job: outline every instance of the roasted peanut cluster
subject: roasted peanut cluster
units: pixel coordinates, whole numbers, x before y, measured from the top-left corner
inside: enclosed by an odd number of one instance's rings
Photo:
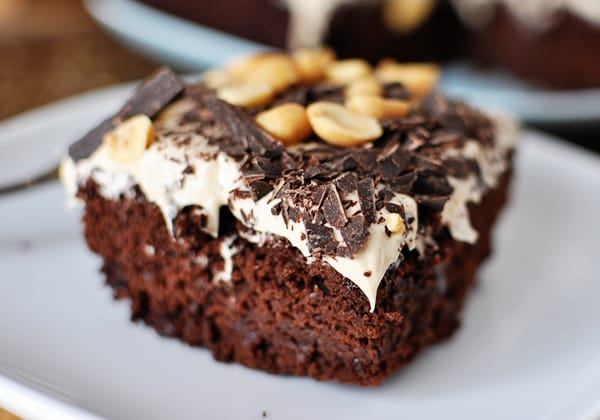
[[[324,141],[340,146],[354,146],[374,140],[383,134],[379,119],[403,117],[408,114],[416,102],[433,88],[441,74],[437,65],[426,63],[412,63],[402,64],[389,59],[384,60],[373,68],[367,61],[360,59],[337,60],[334,52],[328,48],[298,50],[291,54],[283,53],[265,53],[237,61],[227,68],[208,72],[205,77],[205,83],[215,89],[219,98],[231,104],[250,108],[264,106],[273,100],[277,94],[296,84],[309,84],[323,81],[344,87],[345,100],[343,105],[331,102],[320,101],[309,104],[306,108],[298,104],[277,105],[258,114],[255,120],[262,128],[286,145],[302,142],[314,133]],[[411,100],[392,99],[383,97],[384,84],[401,83],[411,95]]]
[[[383,132],[380,120],[386,118],[398,118],[407,115],[420,99],[432,90],[440,75],[439,66],[428,63],[401,63],[388,59],[382,61],[374,67],[363,59],[348,59],[338,60],[333,50],[324,47],[313,49],[301,49],[290,54],[281,52],[265,53],[238,60],[226,68],[208,71],[204,75],[204,83],[215,91],[218,98],[230,104],[251,109],[268,107],[254,116],[256,123],[286,146],[302,142],[315,134],[324,141],[339,146],[355,146],[378,139]],[[137,115],[122,122],[105,134],[103,140],[111,155],[116,161],[125,162],[138,159],[153,141],[154,133],[152,120],[144,115]],[[286,103],[267,107],[278,94],[295,85],[310,84],[326,82],[343,88],[344,104],[324,101],[313,102],[305,106],[295,103]],[[411,96],[408,100],[384,97],[384,86],[391,83],[401,83]]]

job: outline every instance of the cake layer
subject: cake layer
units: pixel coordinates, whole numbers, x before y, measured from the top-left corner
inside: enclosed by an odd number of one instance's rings
[[[466,293],[474,281],[477,268],[490,252],[490,230],[506,201],[510,174],[506,173],[501,179],[497,188],[485,195],[479,204],[468,204],[473,224],[481,236],[475,245],[454,241],[442,225],[434,236],[440,246],[424,255],[405,250],[403,263],[388,270],[378,291],[378,303],[373,313],[360,290],[327,264],[316,262],[308,263],[300,252],[281,239],[272,239],[262,246],[249,242],[238,233],[248,230],[225,211],[222,217],[220,238],[214,238],[199,230],[198,215],[189,207],[176,218],[174,240],[165,225],[160,210],[140,194],[119,201],[103,199],[95,182],[90,181],[79,193],[86,202],[84,219],[86,238],[91,249],[103,257],[103,269],[116,297],[131,299],[133,319],[142,319],[163,335],[177,337],[192,345],[207,347],[218,360],[237,363],[275,373],[312,376],[316,379],[377,386],[395,370],[409,361],[425,346],[451,334],[459,323],[458,316]],[[223,242],[236,248],[234,254],[223,253]],[[219,281],[222,272],[229,270],[230,282]]]

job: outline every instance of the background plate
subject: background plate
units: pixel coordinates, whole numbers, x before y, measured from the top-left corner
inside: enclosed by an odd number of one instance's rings
[[[113,35],[136,50],[149,56],[161,63],[166,63],[186,71],[196,71],[225,64],[233,57],[269,49],[267,46],[214,30],[131,0],[84,0],[88,13]],[[566,91],[551,91],[532,87],[506,74],[476,71],[469,63],[448,64],[441,86],[449,92],[479,104],[493,104],[509,108],[527,122],[539,124],[555,124],[600,122],[600,89],[589,89]]]
[[[600,162],[597,158],[535,132],[525,132],[517,158],[515,187],[511,205],[498,225],[496,254],[481,272],[479,285],[472,293],[465,310],[463,326],[450,340],[431,348],[377,390],[317,382],[306,378],[280,377],[213,361],[208,352],[157,336],[149,327],[130,323],[127,302],[114,302],[99,272],[100,260],[88,251],[82,237],[78,211],[67,211],[61,186],[55,182],[0,198],[0,405],[28,418],[91,418],[92,414],[115,419],[209,418],[214,419],[260,419],[264,410],[269,419],[389,418],[524,419],[590,418],[597,411],[600,392],[600,304],[600,266],[596,255],[600,246]],[[48,121],[33,114],[22,119],[23,129],[34,127],[53,139],[73,136],[73,120]],[[105,102],[89,103],[86,116],[63,112],[76,118],[100,118],[114,98],[108,95]]]

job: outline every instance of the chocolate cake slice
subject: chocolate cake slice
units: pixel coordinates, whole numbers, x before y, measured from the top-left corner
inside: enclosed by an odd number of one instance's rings
[[[142,319],[161,333],[210,350],[216,359],[280,374],[307,375],[317,379],[376,386],[428,345],[450,335],[458,325],[460,308],[482,261],[490,254],[492,227],[507,198],[516,125],[506,117],[485,115],[462,103],[451,101],[432,91],[439,72],[435,65],[383,62],[374,68],[362,60],[336,60],[331,50],[319,49],[254,56],[225,69],[208,72],[200,84],[187,85],[165,68],[146,80],[123,108],[75,144],[61,166],[61,177],[72,199],[84,206],[85,237],[91,250],[102,256],[104,273],[117,298],[131,299],[133,319]]]

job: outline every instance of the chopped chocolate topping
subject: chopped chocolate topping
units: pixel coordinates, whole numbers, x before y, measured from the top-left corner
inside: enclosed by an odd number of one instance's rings
[[[357,187],[356,178],[353,173],[345,173],[339,176],[335,181],[335,184],[340,191],[344,193],[349,193],[356,190]]]
[[[118,114],[105,120],[85,135],[82,139],[70,146],[69,150],[69,154],[73,160],[77,161],[89,157],[100,145],[105,134],[111,130],[122,121],[137,114],[144,114],[151,118],[153,117],[180,94],[184,90],[184,85],[180,78],[168,68],[164,67],[158,70],[154,73],[141,84],[135,92],[133,97],[121,109]]]
[[[385,202],[385,208],[391,213],[396,213],[401,214],[402,212],[402,206],[398,204],[390,202]]]
[[[398,176],[404,169],[411,159],[410,154],[405,151],[401,148],[399,143],[392,143],[385,148],[377,157],[378,168],[383,180],[388,180]]]
[[[417,175],[415,171],[411,171],[404,174],[398,177],[388,180],[388,184],[394,192],[402,194],[406,194],[410,193],[417,178]]]
[[[359,202],[363,215],[365,219],[368,223],[374,223],[375,219],[375,199],[374,184],[372,179],[368,178],[364,179],[357,183],[357,190]]]
[[[420,195],[416,195],[415,198],[419,207],[419,211],[429,211],[438,212],[442,211],[445,204],[448,200],[450,196],[434,196]]]
[[[112,117],[105,120],[89,132],[81,139],[69,147],[69,154],[72,159],[76,161],[89,157],[100,145],[105,134],[111,130],[121,121],[119,117]]]
[[[144,114],[151,118],[177,97],[184,90],[184,84],[180,78],[169,68],[163,67],[156,71],[150,76],[138,87],[133,96],[122,108],[119,113],[124,118],[128,118],[135,115]]]
[[[273,187],[270,183],[263,181],[258,180],[253,182],[249,184],[252,194],[252,198],[256,201],[263,197],[267,194],[272,191]]]
[[[313,253],[331,253],[331,251],[335,250],[335,241],[332,228],[315,223],[306,223],[309,250]]]
[[[347,224],[341,229],[341,233],[344,240],[350,251],[353,255],[359,252],[363,247],[369,235],[366,220],[362,215],[351,217]]]
[[[247,113],[242,109],[231,105],[213,96],[209,96],[206,101],[213,111],[217,120],[222,123],[228,128],[231,139],[236,142],[243,148],[255,156],[263,156],[269,158],[273,158],[280,157],[283,152],[283,145],[257,125]]]
[[[323,209],[325,218],[329,224],[337,228],[342,228],[348,221],[345,215],[344,208],[336,188],[334,184],[329,184],[327,187],[326,197],[323,203]]]

